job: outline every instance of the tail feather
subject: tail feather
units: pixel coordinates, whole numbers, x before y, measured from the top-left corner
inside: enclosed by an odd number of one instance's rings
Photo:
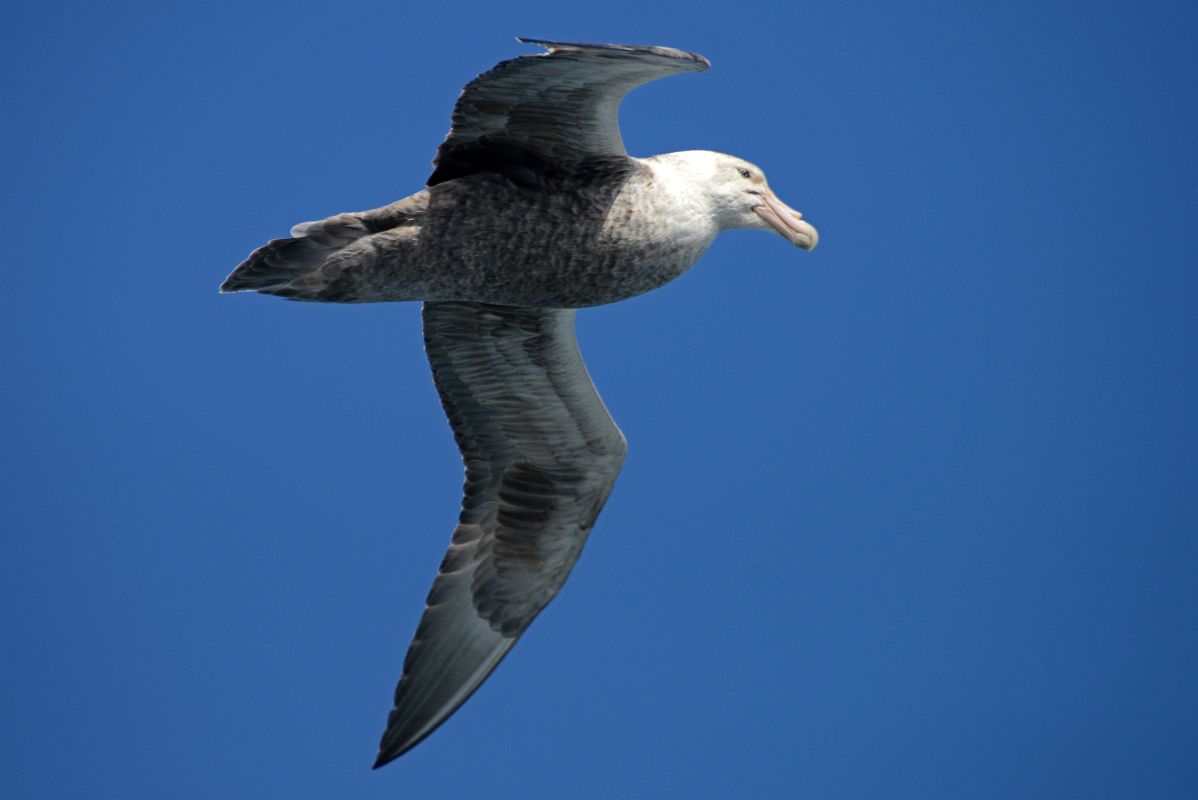
[[[421,192],[390,205],[369,211],[342,213],[323,220],[302,223],[292,228],[292,237],[272,240],[256,250],[231,273],[220,286],[220,292],[255,291],[294,299],[350,302],[367,299],[383,299],[362,296],[362,287],[355,285],[391,246],[410,240],[418,230],[420,218],[427,207],[427,192]]]
[[[297,278],[321,266],[334,250],[304,237],[272,240],[256,250],[231,273],[221,285],[220,292],[255,291],[269,293],[285,288]]]

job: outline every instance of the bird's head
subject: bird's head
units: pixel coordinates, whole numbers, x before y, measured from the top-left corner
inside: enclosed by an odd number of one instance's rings
[[[733,156],[710,151],[687,151],[668,154],[677,169],[688,173],[705,194],[719,229],[757,229],[775,232],[802,249],[813,250],[818,242],[818,231],[802,218],[802,214],[780,201],[769,187],[762,170],[754,164]]]

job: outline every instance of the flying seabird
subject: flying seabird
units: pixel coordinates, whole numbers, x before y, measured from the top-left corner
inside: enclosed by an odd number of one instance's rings
[[[504,61],[467,84],[456,104],[449,134],[438,150],[426,189],[382,208],[341,214],[293,227],[291,238],[275,239],[256,250],[222,283],[221,292],[254,291],[295,300],[335,302],[422,301],[424,340],[437,389],[466,466],[461,515],[408,651],[374,767],[383,766],[425,739],[475,691],[564,584],[616,480],[627,446],[590,380],[574,339],[574,309],[616,302],[659,287],[687,271],[723,229],[772,230],[804,250],[816,247],[818,232],[772,193],[760,168],[732,155],[692,150],[636,159],[625,152],[617,122],[619,103],[631,89],[653,80],[710,66],[701,55],[665,47],[565,43],[521,38],[548,51]]]

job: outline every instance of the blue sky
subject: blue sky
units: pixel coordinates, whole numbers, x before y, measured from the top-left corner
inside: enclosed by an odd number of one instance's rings
[[[616,2],[581,10],[558,3],[429,5],[383,3],[22,5],[3,27],[4,329],[0,502],[5,784],[13,797],[1023,797],[1192,797],[1198,786],[1198,538],[1198,320],[1195,12],[1184,3],[757,3],[745,8]],[[623,136],[633,155],[708,147],[760,163],[778,194],[820,228],[821,248],[808,255],[767,234],[730,232],[682,279],[648,296],[579,314],[580,344],[599,390],[631,443],[624,473],[570,582],[481,691],[431,739],[385,770],[369,770],[402,658],[456,515],[462,470],[423,361],[416,305],[320,306],[216,293],[217,284],[248,251],[297,222],[386,203],[420,188],[461,84],[499,60],[530,51],[512,36],[673,45],[708,55],[712,70],[643,87],[623,105]]]

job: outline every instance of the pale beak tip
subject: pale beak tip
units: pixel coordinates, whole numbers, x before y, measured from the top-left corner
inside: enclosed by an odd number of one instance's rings
[[[810,232],[805,236],[796,237],[797,239],[795,243],[797,246],[809,252],[814,250],[818,244],[819,240],[819,235],[814,226],[810,226]]]
[[[753,207],[757,214],[776,232],[801,249],[811,251],[818,245],[819,237],[816,228],[802,218],[802,214],[786,205],[771,194],[765,194],[761,205]]]
[[[788,237],[794,245],[804,250],[809,252],[815,249],[819,241],[819,235],[817,229],[805,221],[796,219],[795,223],[789,226]]]

